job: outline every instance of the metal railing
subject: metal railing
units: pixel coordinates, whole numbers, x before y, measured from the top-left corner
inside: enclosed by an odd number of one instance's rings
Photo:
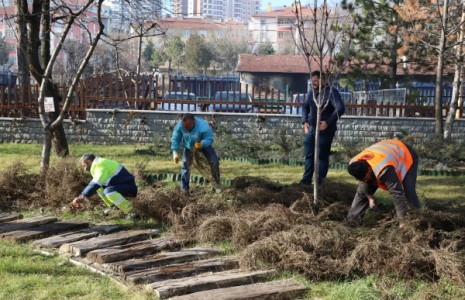
[[[388,103],[405,104],[406,100],[407,88],[400,88],[398,89],[388,89],[368,91],[358,91],[353,93],[354,97],[358,102],[358,103],[370,101],[375,101],[378,103],[383,103],[381,102]]]
[[[74,91],[72,100],[68,112],[70,118],[79,119],[86,119],[86,109],[121,109],[157,111],[196,112],[210,112],[251,113],[297,115],[302,115],[302,103],[305,98],[305,94],[290,94],[279,90],[269,89],[247,84],[241,84],[236,80],[222,81],[217,79],[161,76],[127,76],[120,78],[113,74],[106,74],[80,81]],[[410,104],[386,101],[360,100],[356,98],[344,97],[346,105],[346,115],[365,116],[402,117],[434,117],[434,105],[428,105]],[[39,85],[21,86],[10,86],[0,85],[0,117],[33,118],[38,116],[38,108],[37,97],[39,93]],[[69,89],[64,85],[59,87],[59,95],[66,95]],[[448,106],[443,106],[444,116],[447,112]],[[463,108],[460,108],[460,116],[463,116]]]

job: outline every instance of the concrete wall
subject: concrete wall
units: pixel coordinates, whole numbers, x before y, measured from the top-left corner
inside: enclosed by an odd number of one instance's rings
[[[180,118],[180,114],[171,112],[124,111],[102,110],[87,110],[87,120],[74,122],[66,121],[64,125],[71,143],[91,143],[102,144],[135,143],[145,144],[154,142],[154,138],[169,139],[173,128]],[[434,120],[429,118],[399,118],[365,117],[344,116],[339,122],[339,129],[336,141],[347,143],[356,143],[369,144],[387,138],[394,137],[398,135],[412,134],[419,140],[427,141],[434,137]],[[212,125],[219,135],[225,130],[233,133],[236,138],[245,139],[257,138],[257,134],[265,141],[275,135],[277,130],[295,138],[303,135],[300,116],[241,114],[223,114],[197,113],[213,124]],[[42,128],[39,119],[24,119],[0,118],[0,142],[34,143],[42,141]],[[465,120],[457,120],[454,124],[452,138],[456,141],[463,143],[465,139]]]

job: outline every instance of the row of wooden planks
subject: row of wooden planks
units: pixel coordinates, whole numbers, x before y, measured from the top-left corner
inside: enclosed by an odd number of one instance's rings
[[[161,299],[213,299],[217,300],[232,299],[295,299],[301,296],[306,290],[305,286],[293,280],[269,280],[277,273],[273,270],[240,270],[237,257],[224,255],[216,249],[205,247],[193,247],[192,242],[169,236],[161,236],[158,229],[132,229],[118,225],[108,225],[90,226],[88,222],[60,221],[53,217],[36,217],[23,219],[20,214],[8,213],[0,213],[0,238],[21,242],[31,241],[36,247],[44,249],[55,249],[64,254],[75,258],[121,281],[136,284],[144,284],[147,289],[153,292]]]

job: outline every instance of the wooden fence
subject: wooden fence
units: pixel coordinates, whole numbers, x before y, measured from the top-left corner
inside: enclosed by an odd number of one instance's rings
[[[193,112],[202,111],[206,112],[271,113],[298,115],[302,115],[302,103],[306,97],[302,94],[288,94],[282,91],[245,84],[232,80],[226,81],[184,77],[154,76],[126,76],[121,78],[111,74],[104,74],[92,78],[81,80],[75,89],[68,113],[70,118],[85,119],[87,109],[119,109]],[[0,117],[16,117],[31,118],[38,117],[38,100],[39,89],[38,85],[22,86],[0,86]],[[401,104],[369,101],[358,103],[354,100],[346,101],[346,115],[363,116],[402,117],[434,117],[435,113],[433,105]],[[58,88],[61,95],[66,95],[68,88],[64,84]],[[444,106],[443,111],[444,116],[448,111],[448,106]],[[460,116],[463,116],[463,109],[460,109]]]

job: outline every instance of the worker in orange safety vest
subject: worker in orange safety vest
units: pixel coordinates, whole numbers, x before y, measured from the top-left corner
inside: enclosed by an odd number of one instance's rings
[[[373,196],[378,188],[388,191],[393,198],[393,200],[399,222],[399,227],[403,227],[404,223],[403,219],[410,204],[416,208],[420,208],[420,203],[416,191],[416,186],[418,163],[418,156],[413,148],[398,140],[383,140],[367,148],[353,158],[348,165],[348,172],[353,176],[360,181],[356,194],[353,200],[352,205],[347,217],[349,221],[355,221],[359,220],[367,208],[376,209],[376,201]]]

